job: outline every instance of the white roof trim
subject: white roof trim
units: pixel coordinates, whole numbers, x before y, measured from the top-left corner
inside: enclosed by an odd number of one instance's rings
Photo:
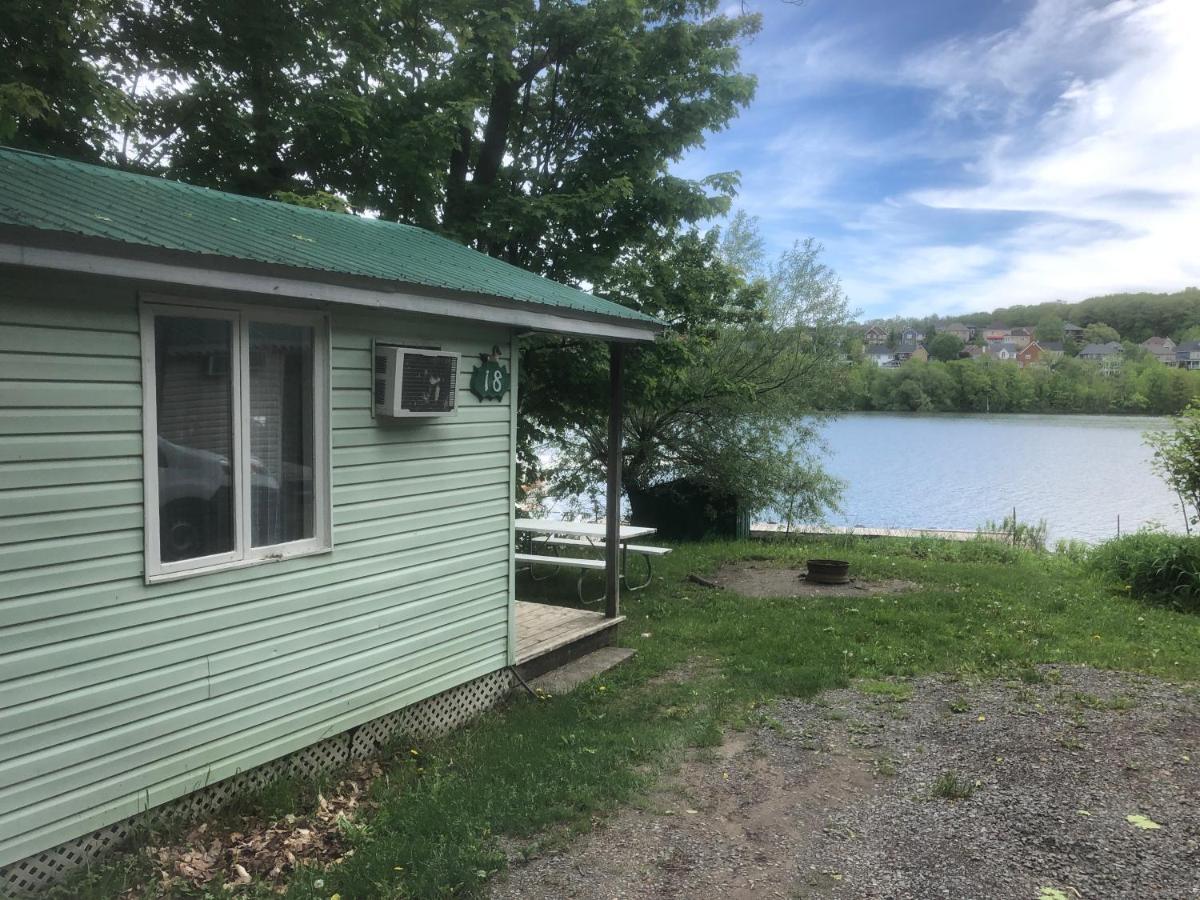
[[[495,323],[531,330],[619,341],[653,341],[663,327],[652,324],[624,323],[614,319],[577,318],[568,313],[424,295],[408,292],[340,285],[297,277],[257,274],[209,267],[10,243],[0,243],[0,263],[54,270],[251,293]]]

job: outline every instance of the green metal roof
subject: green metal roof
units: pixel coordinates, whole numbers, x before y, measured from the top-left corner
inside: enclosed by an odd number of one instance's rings
[[[515,301],[566,316],[601,317],[653,328],[662,323],[637,311],[544,278],[417,227],[358,216],[309,209],[35,153],[0,147],[0,224],[124,242],[129,244],[397,282]]]

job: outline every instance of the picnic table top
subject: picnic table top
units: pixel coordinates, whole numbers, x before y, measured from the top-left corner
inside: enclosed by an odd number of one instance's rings
[[[564,535],[576,537],[603,539],[607,533],[607,526],[602,523],[590,523],[545,519],[517,518],[515,526],[517,531],[530,533]],[[621,541],[627,541],[654,534],[657,530],[652,527],[627,525],[621,524],[619,533]]]

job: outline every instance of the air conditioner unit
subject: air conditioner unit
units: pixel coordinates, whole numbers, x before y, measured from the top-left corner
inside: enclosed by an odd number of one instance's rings
[[[374,406],[376,415],[396,418],[441,416],[455,414],[459,357],[457,353],[422,349],[376,345],[374,365]]]

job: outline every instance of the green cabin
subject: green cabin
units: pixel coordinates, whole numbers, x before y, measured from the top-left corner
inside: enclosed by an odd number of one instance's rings
[[[145,811],[510,667],[515,662],[514,467],[518,336],[531,331],[565,333],[613,342],[652,341],[661,323],[633,311],[521,270],[416,227],[290,206],[15,150],[0,150],[0,866],[5,869]]]

